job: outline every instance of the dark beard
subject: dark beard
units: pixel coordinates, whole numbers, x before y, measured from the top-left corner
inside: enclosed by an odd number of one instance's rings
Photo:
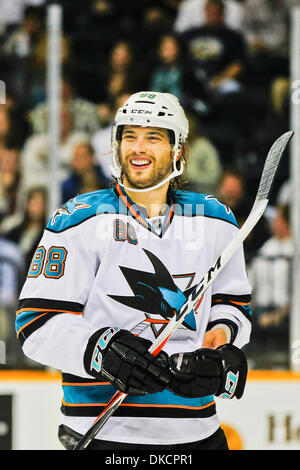
[[[169,176],[172,170],[164,171],[162,169],[159,171],[154,175],[144,180],[133,180],[127,172],[123,170],[122,173],[122,181],[124,181],[124,177],[125,175],[127,181],[133,189],[143,189],[154,186],[162,181]]]
[[[162,181],[166,178],[171,174],[173,167],[172,162],[172,158],[171,156],[170,165],[168,169],[164,168],[159,168],[154,171],[146,180],[143,179],[139,181],[133,180],[127,170],[129,167],[130,163],[126,161],[125,164],[121,165],[122,169],[121,176],[121,181],[124,182],[124,176],[127,181],[133,189],[145,189],[154,186]],[[120,162],[120,157],[119,160]]]

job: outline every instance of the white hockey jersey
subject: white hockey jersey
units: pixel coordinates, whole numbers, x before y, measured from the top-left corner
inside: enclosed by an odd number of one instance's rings
[[[66,203],[54,213],[49,222],[32,261],[20,298],[16,321],[16,330],[25,354],[34,360],[62,371],[63,398],[61,408],[61,422],[83,435],[116,391],[111,383],[93,378],[84,368],[83,357],[90,336],[100,328],[114,326],[125,329],[153,341],[168,322],[173,312],[181,307],[190,291],[215,263],[238,229],[232,212],[212,196],[182,191],[169,190],[167,203],[163,216],[149,220],[143,208],[134,204],[119,184],[112,188],[78,196]],[[196,441],[210,436],[219,426],[214,396],[189,399],[165,391],[140,397],[128,396],[96,437],[107,440],[149,444],[172,444]],[[234,345],[241,347],[248,342],[251,329],[250,288],[246,273],[242,246],[206,292],[200,305],[189,314],[164,347],[168,354],[195,350],[201,347],[205,332],[217,323],[227,323],[234,330]]]

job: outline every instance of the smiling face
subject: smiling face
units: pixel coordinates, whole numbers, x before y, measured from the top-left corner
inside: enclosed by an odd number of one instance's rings
[[[123,184],[129,187],[140,189],[150,187],[162,181],[172,173],[172,166],[173,154],[170,142],[168,130],[162,128],[133,126],[124,126],[120,148],[120,162],[123,173]]]

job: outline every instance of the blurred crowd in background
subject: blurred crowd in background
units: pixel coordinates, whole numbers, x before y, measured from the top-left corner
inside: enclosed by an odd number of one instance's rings
[[[190,121],[190,163],[186,170],[188,189],[215,195],[232,209],[241,227],[252,206],[265,157],[274,140],[289,129],[290,85],[289,80],[289,50],[290,8],[299,2],[292,0],[130,0],[60,0],[63,10],[63,35],[60,48],[62,71],[60,118],[61,124],[60,143],[58,155],[61,187],[61,204],[78,194],[109,187],[112,183],[110,171],[111,157],[111,127],[116,109],[134,92],[150,90],[172,93],[180,99]],[[46,76],[47,54],[47,3],[43,0],[0,0],[0,78],[6,85],[6,104],[0,104],[0,341],[6,350],[6,359],[1,368],[42,368],[24,356],[15,338],[14,325],[17,300],[31,260],[48,218],[48,143],[47,124],[48,114]],[[288,368],[292,244],[289,217],[290,196],[289,175],[289,155],[287,155],[276,180],[268,209],[244,244],[247,267],[253,290],[252,308],[254,315],[252,341],[246,348],[251,368]]]

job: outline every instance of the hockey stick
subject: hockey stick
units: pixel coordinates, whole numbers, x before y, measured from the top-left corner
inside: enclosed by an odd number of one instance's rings
[[[293,131],[289,131],[280,136],[274,143],[269,151],[265,162],[256,197],[250,213],[246,221],[219,257],[216,262],[209,270],[202,280],[196,285],[194,290],[190,294],[186,301],[179,310],[172,318],[150,347],[149,352],[154,356],[158,355],[165,344],[174,332],[181,324],[190,311],[200,305],[205,292],[223,269],[260,219],[267,206],[269,193],[282,155],[294,133]],[[115,412],[120,405],[128,395],[118,390],[108,403],[102,413],[98,416],[89,429],[74,448],[74,450],[81,450],[86,449],[89,444],[102,428],[111,415]]]

